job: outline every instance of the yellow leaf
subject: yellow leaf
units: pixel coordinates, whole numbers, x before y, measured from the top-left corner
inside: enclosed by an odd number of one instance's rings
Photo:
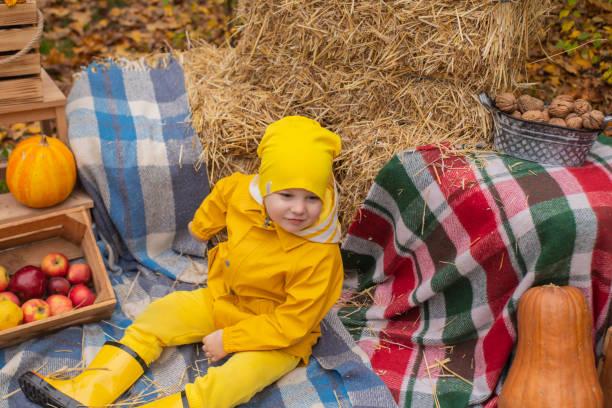
[[[589,69],[593,66],[589,60],[585,59],[581,56],[581,55],[577,54],[573,56],[573,64],[583,69]]]
[[[41,133],[41,129],[40,126],[35,125],[31,125],[26,127],[26,132],[33,134],[37,134]]]
[[[24,130],[26,126],[25,123],[16,123],[12,125],[11,126],[11,130],[14,131],[20,131]]]
[[[566,32],[573,28],[574,24],[574,21],[570,20],[571,21],[567,21],[562,24],[562,28],[561,32]]]
[[[130,50],[128,45],[120,44],[116,46],[115,46],[113,52],[118,55],[125,55],[130,54]]]
[[[53,65],[54,64],[60,64],[64,63],[65,59],[64,55],[58,50],[54,47],[45,58],[47,64]]]
[[[92,11],[83,12],[75,11],[74,10],[69,15],[70,19],[71,19],[80,23],[84,26],[85,25],[91,22]]]
[[[573,30],[569,37],[571,38],[575,38],[579,36],[580,35],[580,31],[578,30]]]
[[[108,14],[110,16],[113,18],[116,18],[123,15],[123,11],[120,9],[116,7],[113,7]]]
[[[545,72],[552,74],[556,72],[557,72],[557,66],[553,64],[547,64],[541,69]]]
[[[127,34],[127,37],[131,39],[136,43],[138,44],[144,42],[143,39],[147,38],[148,36],[141,32],[136,30],[137,31],[131,31],[131,32]]]
[[[559,14],[559,18],[561,19],[569,15],[570,11],[569,9],[563,9]]]
[[[75,21],[73,22],[72,22],[68,25],[69,27],[80,35],[82,36],[84,32],[84,25],[79,21]]]

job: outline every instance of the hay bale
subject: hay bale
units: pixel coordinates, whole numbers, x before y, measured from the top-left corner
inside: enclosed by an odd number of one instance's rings
[[[201,47],[183,56],[192,109],[192,121],[200,136],[208,166],[209,175],[213,182],[236,171],[248,173],[256,172],[259,164],[256,149],[267,125],[287,115],[303,115],[319,120],[323,125],[341,136],[343,148],[335,163],[335,175],[342,198],[339,211],[343,229],[348,227],[380,168],[397,152],[430,143],[448,142],[472,148],[486,140],[489,118],[471,89],[464,89],[448,83],[408,78],[392,87],[383,79],[371,82],[370,86],[356,87],[337,93],[332,101],[318,99],[302,102],[298,95],[280,95],[244,82],[235,82],[231,75],[235,61],[234,51],[207,45]]]
[[[529,39],[533,38],[542,16],[548,9],[550,0],[525,0],[513,2],[473,0],[386,1],[322,0],[289,0],[277,1],[256,0],[239,2],[238,16],[245,22],[237,49],[243,76],[275,92],[290,92],[292,84],[279,81],[278,69],[299,71],[306,67],[332,72],[338,69],[358,73],[373,69],[384,76],[408,74],[423,77],[448,80],[459,80],[481,90],[508,89],[523,66],[528,52]],[[355,82],[340,74],[337,79],[349,85]]]
[[[529,37],[536,27],[548,1],[499,2],[434,0],[425,2],[417,1],[340,0],[331,2],[315,0],[285,0],[278,2],[255,0],[241,3],[244,23],[237,48],[220,48],[207,44],[182,54],[190,97],[193,124],[203,144],[211,183],[236,171],[255,173],[259,164],[256,149],[267,125],[287,115],[309,116],[342,137],[343,149],[335,164],[335,176],[341,192],[340,217],[345,233],[380,168],[397,152],[430,143],[449,142],[472,151],[478,145],[490,146],[490,118],[476,98],[483,89],[493,95],[511,87],[512,80],[524,65]]]

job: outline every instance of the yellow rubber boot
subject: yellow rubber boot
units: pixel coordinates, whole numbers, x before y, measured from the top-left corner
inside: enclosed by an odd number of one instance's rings
[[[21,389],[29,400],[42,406],[50,406],[68,408],[81,408],[85,406],[102,406],[112,403],[122,394],[143,374],[147,367],[142,358],[128,347],[117,342],[107,341],[87,368],[82,373],[71,379],[65,380],[58,380],[46,377],[31,371],[27,372],[20,376],[19,381]]]
[[[174,394],[141,406],[135,408],[189,408],[189,406],[185,391]]]

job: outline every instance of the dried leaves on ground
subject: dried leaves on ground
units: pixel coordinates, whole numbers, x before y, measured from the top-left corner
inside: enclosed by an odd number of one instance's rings
[[[525,82],[534,84],[533,94],[549,102],[555,95],[568,94],[576,98],[582,98],[590,100],[596,109],[608,114],[612,114],[612,0],[555,0],[553,4],[553,9],[541,28],[540,39],[531,46],[529,59],[524,73],[519,79]]]

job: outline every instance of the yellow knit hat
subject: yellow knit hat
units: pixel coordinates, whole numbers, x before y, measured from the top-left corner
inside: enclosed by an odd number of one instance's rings
[[[261,160],[259,171],[259,188],[263,197],[280,190],[295,188],[300,188],[308,190],[323,199],[332,175],[332,161],[339,154],[341,147],[341,142],[338,135],[320,126],[317,121],[301,116],[288,116],[269,125],[266,130],[258,148],[257,153]]]

